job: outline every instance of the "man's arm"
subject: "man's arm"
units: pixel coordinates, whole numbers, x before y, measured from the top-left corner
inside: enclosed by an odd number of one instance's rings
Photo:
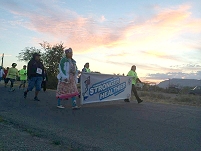
[[[136,79],[138,83],[139,82],[142,83],[142,81],[138,78]]]
[[[27,74],[28,80],[30,78],[31,74],[31,64],[29,60],[27,67]]]

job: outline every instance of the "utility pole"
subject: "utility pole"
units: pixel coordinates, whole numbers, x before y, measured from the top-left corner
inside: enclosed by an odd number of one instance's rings
[[[3,65],[4,53],[2,55],[2,61],[1,65],[3,68]]]

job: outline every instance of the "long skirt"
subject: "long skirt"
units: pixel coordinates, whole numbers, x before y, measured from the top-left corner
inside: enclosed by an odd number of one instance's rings
[[[62,99],[66,99],[71,98],[75,96],[78,96],[79,94],[76,83],[75,79],[73,75],[70,75],[69,80],[69,82],[68,83],[60,81],[59,81],[57,86],[56,97]]]

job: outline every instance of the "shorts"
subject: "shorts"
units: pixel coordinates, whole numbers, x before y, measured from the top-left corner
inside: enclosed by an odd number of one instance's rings
[[[12,83],[16,82],[15,81],[15,79],[7,78],[4,80],[6,84],[10,81]]]
[[[33,77],[29,79],[28,82],[28,89],[27,87],[28,91],[32,91],[33,87],[34,89],[34,86],[36,91],[40,91],[41,89],[41,84],[43,80],[43,78],[41,77]]]

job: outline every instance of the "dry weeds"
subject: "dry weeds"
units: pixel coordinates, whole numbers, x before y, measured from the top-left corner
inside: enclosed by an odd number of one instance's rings
[[[167,103],[165,104],[178,104],[182,105],[197,106],[201,106],[201,96],[196,95],[184,94],[175,94],[159,92],[152,92],[138,91],[139,96],[145,101],[148,102]],[[133,99],[135,100],[135,98],[133,95],[132,98]]]

